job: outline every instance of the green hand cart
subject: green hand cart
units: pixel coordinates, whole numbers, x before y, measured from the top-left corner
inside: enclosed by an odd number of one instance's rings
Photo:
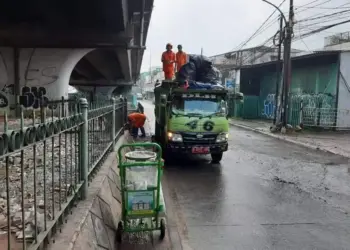
[[[122,236],[123,232],[133,233],[160,230],[160,239],[163,240],[165,236],[165,208],[164,199],[161,186],[161,180],[164,162],[162,158],[162,150],[159,144],[153,143],[134,143],[132,144],[125,144],[120,147],[118,151],[118,157],[119,161],[118,166],[120,171],[121,185],[122,209],[122,213],[121,220],[118,224],[117,233],[116,237],[118,242],[122,242]],[[139,150],[127,152],[122,158],[122,151],[125,148],[137,149]]]

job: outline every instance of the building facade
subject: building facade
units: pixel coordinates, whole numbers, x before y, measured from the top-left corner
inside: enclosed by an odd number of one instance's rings
[[[309,127],[316,127],[340,129],[350,129],[350,85],[350,51],[322,51],[310,54],[292,58],[292,70],[290,91],[288,105],[288,114],[289,123],[295,126],[302,124]],[[277,79],[276,74],[276,62],[268,62],[270,63],[259,64],[242,67],[236,70],[235,76],[239,75],[240,90],[244,95],[244,103],[236,111],[235,115],[245,118],[258,119],[273,119],[276,106],[275,96]]]

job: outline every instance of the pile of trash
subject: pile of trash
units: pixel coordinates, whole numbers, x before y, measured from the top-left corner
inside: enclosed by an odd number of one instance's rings
[[[220,74],[219,70],[213,66],[209,58],[201,55],[189,55],[189,62],[182,66],[179,71],[177,75],[177,80],[180,82],[188,82],[188,89],[221,89],[225,88],[221,85]]]

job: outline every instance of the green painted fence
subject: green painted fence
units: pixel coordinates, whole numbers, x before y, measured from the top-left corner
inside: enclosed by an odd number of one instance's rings
[[[338,65],[334,63],[329,65],[317,66],[311,66],[293,70],[292,75],[292,81],[290,89],[289,104],[289,123],[295,126],[301,123],[310,126],[327,126],[335,120],[334,110],[336,109],[337,75],[338,71]],[[244,102],[238,111],[230,102],[229,104],[234,116],[249,119],[273,119],[275,109],[276,73],[272,72],[267,72],[261,76],[260,85],[260,96],[244,96]],[[303,105],[303,113],[300,112]],[[317,109],[322,111],[314,112]]]

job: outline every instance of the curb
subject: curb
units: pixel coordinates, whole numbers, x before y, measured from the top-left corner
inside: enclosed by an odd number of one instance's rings
[[[249,126],[239,124],[235,124],[233,121],[229,121],[230,125],[241,128],[247,130],[253,131],[267,136],[272,137],[276,139],[288,142],[292,144],[293,144],[318,151],[321,151],[335,155],[341,156],[350,159],[350,156],[342,153],[336,152],[330,149],[321,148],[317,146],[315,146],[305,143],[297,141],[294,140],[282,135],[278,135],[266,132]]]

